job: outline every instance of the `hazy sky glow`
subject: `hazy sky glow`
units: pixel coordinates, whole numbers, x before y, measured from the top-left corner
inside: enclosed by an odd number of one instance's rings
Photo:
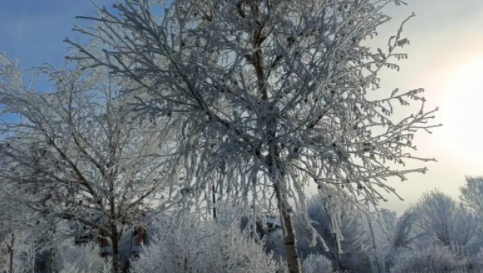
[[[483,106],[483,18],[483,1],[475,0],[408,0],[408,6],[387,8],[387,12],[395,18],[379,30],[380,35],[369,44],[385,48],[388,36],[394,33],[402,20],[413,12],[418,15],[407,23],[403,34],[410,39],[411,43],[406,49],[410,59],[400,62],[401,72],[386,71],[380,74],[383,88],[389,92],[398,87],[403,90],[425,87],[428,108],[439,107],[437,122],[443,123],[444,127],[435,129],[433,135],[421,134],[416,137],[419,157],[436,157],[439,162],[428,164],[429,172],[425,175],[416,174],[409,177],[408,181],[402,183],[396,179],[389,182],[406,201],[399,201],[393,196],[385,207],[393,209],[400,213],[419,198],[422,193],[436,187],[456,197],[466,175],[483,175],[483,130],[481,125]],[[75,23],[80,23],[74,19],[74,15],[95,15],[95,10],[90,1],[56,0],[29,1],[25,0],[3,1],[0,11],[0,52],[7,53],[12,59],[21,58],[22,67],[38,66],[45,62],[62,66],[67,46],[61,41],[66,37],[76,38],[78,36],[70,31]],[[100,4],[111,5],[115,0],[96,0]]]

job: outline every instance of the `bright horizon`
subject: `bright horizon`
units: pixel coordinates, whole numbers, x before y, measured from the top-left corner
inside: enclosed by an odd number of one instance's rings
[[[405,91],[421,87],[426,90],[427,110],[439,106],[435,123],[443,123],[443,127],[434,129],[432,135],[421,133],[416,136],[415,141],[419,151],[414,155],[422,157],[435,157],[439,162],[426,164],[430,170],[424,175],[418,174],[410,175],[408,181],[390,180],[388,185],[394,188],[406,201],[398,201],[394,195],[386,194],[390,201],[381,206],[395,210],[399,214],[418,200],[423,193],[436,188],[457,198],[459,193],[459,188],[465,181],[465,175],[475,176],[483,175],[483,143],[483,129],[479,126],[479,107],[483,107],[483,60],[483,1],[465,0],[456,1],[418,0],[408,0],[408,6],[387,9],[388,14],[395,18],[379,30],[379,36],[368,44],[385,48],[388,37],[396,32],[400,23],[414,11],[417,16],[406,24],[403,35],[409,38],[412,44],[402,49],[409,54],[409,59],[400,61],[401,72],[385,71],[380,74],[383,91],[390,93],[395,87]],[[0,11],[0,52],[5,53],[12,59],[20,58],[22,68],[42,65],[44,61],[61,67],[68,46],[62,42],[65,37],[77,38],[70,30],[74,24],[83,22],[74,19],[74,15],[95,15],[95,9],[90,1],[61,1],[48,0],[35,2],[23,0],[5,2]],[[110,0],[97,0],[98,4],[109,6],[116,1]]]

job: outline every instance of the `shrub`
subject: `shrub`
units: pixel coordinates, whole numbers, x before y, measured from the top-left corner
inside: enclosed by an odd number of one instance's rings
[[[312,254],[305,258],[302,265],[302,269],[303,273],[329,273],[333,272],[333,266],[331,261],[326,257],[322,255],[316,254]]]
[[[63,243],[59,248],[58,255],[58,262],[60,269],[60,273],[85,273],[98,272],[107,273],[111,271],[110,265],[111,265],[110,261],[106,260],[99,255],[100,251],[99,247],[92,243],[87,244],[78,246],[73,244],[72,240],[68,240]]]
[[[272,273],[277,271],[277,265],[270,255],[266,254],[261,244],[257,243],[246,234],[241,232],[236,223],[229,226],[218,223],[202,223],[197,220],[184,216],[180,222],[173,219],[169,221],[157,223],[159,230],[164,232],[158,234],[153,240],[150,246],[145,248],[138,259],[131,262],[133,273],[209,273],[213,272],[222,273],[235,273],[239,272],[254,273]]]

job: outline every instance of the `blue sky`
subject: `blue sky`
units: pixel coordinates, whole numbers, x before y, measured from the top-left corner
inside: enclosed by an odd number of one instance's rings
[[[88,15],[92,16],[96,15],[96,9],[91,1],[83,0],[43,0],[39,1],[23,0],[7,0],[1,2],[0,15],[0,53],[5,53],[13,60],[20,59],[20,66],[24,69],[32,67],[41,66],[46,63],[59,67],[64,65],[68,45],[62,41],[67,37],[74,39],[80,38],[78,34],[71,31],[74,24],[84,25],[88,22],[74,18],[78,15]],[[48,89],[50,85],[43,79],[39,79],[38,83],[35,87],[37,90],[44,91]],[[96,3],[101,6],[111,7],[115,0],[95,0]],[[14,121],[19,118],[14,115],[8,115],[1,118],[6,121]],[[30,81],[27,74],[23,77],[26,82]]]
[[[75,23],[86,24],[81,20],[76,20],[75,15],[96,15],[96,10],[91,1],[83,0],[43,0],[39,1],[25,0],[6,0],[1,2],[0,15],[0,52],[5,53],[13,59],[21,58],[21,67],[39,66],[46,62],[58,66],[63,64],[67,46],[63,41],[66,37],[75,38],[79,36],[71,31]],[[100,5],[111,6],[116,0],[95,0]]]

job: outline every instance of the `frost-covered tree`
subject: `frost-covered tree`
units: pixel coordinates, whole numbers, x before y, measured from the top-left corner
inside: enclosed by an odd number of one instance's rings
[[[23,73],[14,62],[1,54],[0,59],[0,99],[2,120],[0,130],[3,137],[0,141],[1,171],[1,188],[12,204],[20,204],[36,214],[38,223],[47,223],[54,225],[61,220],[69,220],[79,229],[90,229],[109,240],[112,247],[114,271],[118,272],[119,240],[124,227],[143,223],[149,211],[165,210],[183,201],[178,185],[183,185],[182,177],[178,177],[175,166],[179,163],[179,157],[171,154],[171,129],[175,127],[161,118],[153,117],[150,122],[139,122],[128,107],[129,97],[117,97],[120,88],[130,88],[125,81],[111,79],[106,70],[98,69],[83,71],[79,66],[71,70],[46,67],[34,70],[33,76],[46,77],[52,85],[53,91],[36,90],[34,84],[25,84],[22,80]]]
[[[17,222],[17,217],[20,213],[15,208],[6,198],[1,198],[5,196],[0,194],[0,197],[2,201],[0,204],[0,270],[2,270],[9,273],[13,273],[14,262],[14,258],[17,244],[16,239],[16,235],[20,229],[16,224]]]
[[[46,227],[45,221],[38,221],[38,215],[29,209],[27,205],[17,203],[12,200],[8,194],[13,185],[2,184],[2,189],[0,189],[0,268],[4,267],[0,272],[21,272],[32,265],[37,249],[34,243],[30,244],[27,239],[33,234],[38,234],[37,229]],[[19,260],[20,256],[24,260]],[[25,254],[27,251],[29,254]]]
[[[437,190],[432,191],[424,194],[414,208],[417,218],[415,224],[420,234],[429,236],[432,241],[455,250],[455,248],[467,248],[473,244],[477,239],[479,226],[477,218],[459,204],[451,197]]]
[[[466,176],[466,184],[460,187],[460,199],[466,207],[470,209],[474,213],[476,213],[479,217],[483,217],[483,176],[474,177],[470,176]]]
[[[16,230],[16,233],[11,233],[9,237],[4,238],[4,241],[0,240],[0,272],[11,273],[23,273],[36,272],[36,265],[39,258],[39,250],[41,247],[35,240],[35,233],[31,233],[21,230]]]
[[[393,241],[392,239],[393,248],[397,249],[398,248],[407,248],[415,238],[412,231],[416,217],[416,214],[411,210],[406,210],[402,216],[398,218],[395,228],[393,232]]]
[[[466,176],[466,183],[460,187],[460,200],[465,208],[478,220],[477,242],[475,242],[473,249],[470,253],[475,253],[475,251],[479,251],[480,248],[483,248],[483,176]]]
[[[386,267],[390,268],[395,261],[396,256],[400,251],[410,250],[413,245],[421,235],[414,231],[414,226],[416,218],[416,214],[411,209],[407,209],[401,217],[398,218],[395,224],[386,224],[385,229],[389,238],[388,252],[386,258]]]
[[[290,200],[297,199],[304,208],[304,196],[307,185],[318,186],[322,191],[333,188],[348,201],[375,204],[384,199],[380,191],[395,192],[385,181],[393,176],[405,180],[406,174],[426,171],[426,167],[404,168],[405,160],[434,160],[412,156],[415,133],[435,127],[430,122],[435,110],[426,111],[422,88],[400,93],[396,90],[371,97],[367,91],[379,89],[378,73],[382,68],[399,69],[395,61],[408,58],[398,50],[410,42],[401,35],[402,27],[390,39],[385,50],[368,48],[363,42],[376,34],[376,28],[391,19],[384,12],[384,7],[391,3],[399,5],[404,2],[397,0],[359,0],[347,1],[299,0],[176,0],[172,1],[126,0],[114,6],[115,13],[102,8],[98,17],[82,17],[96,22],[92,29],[75,29],[92,38],[103,50],[103,55],[70,39],[65,40],[78,49],[82,55],[72,58],[91,61],[90,67],[100,66],[108,68],[113,75],[130,79],[138,85],[127,92],[139,97],[134,108],[144,113],[167,116],[176,121],[182,129],[178,137],[182,143],[177,149],[187,157],[186,166],[193,190],[205,189],[207,184],[213,183],[213,172],[224,174],[224,185],[218,191],[226,196],[238,194],[240,202],[269,199],[273,191],[283,226],[288,267],[290,272],[300,272],[300,260],[297,252]],[[399,111],[396,104],[409,105],[412,100],[420,105],[413,114],[394,116]]]

